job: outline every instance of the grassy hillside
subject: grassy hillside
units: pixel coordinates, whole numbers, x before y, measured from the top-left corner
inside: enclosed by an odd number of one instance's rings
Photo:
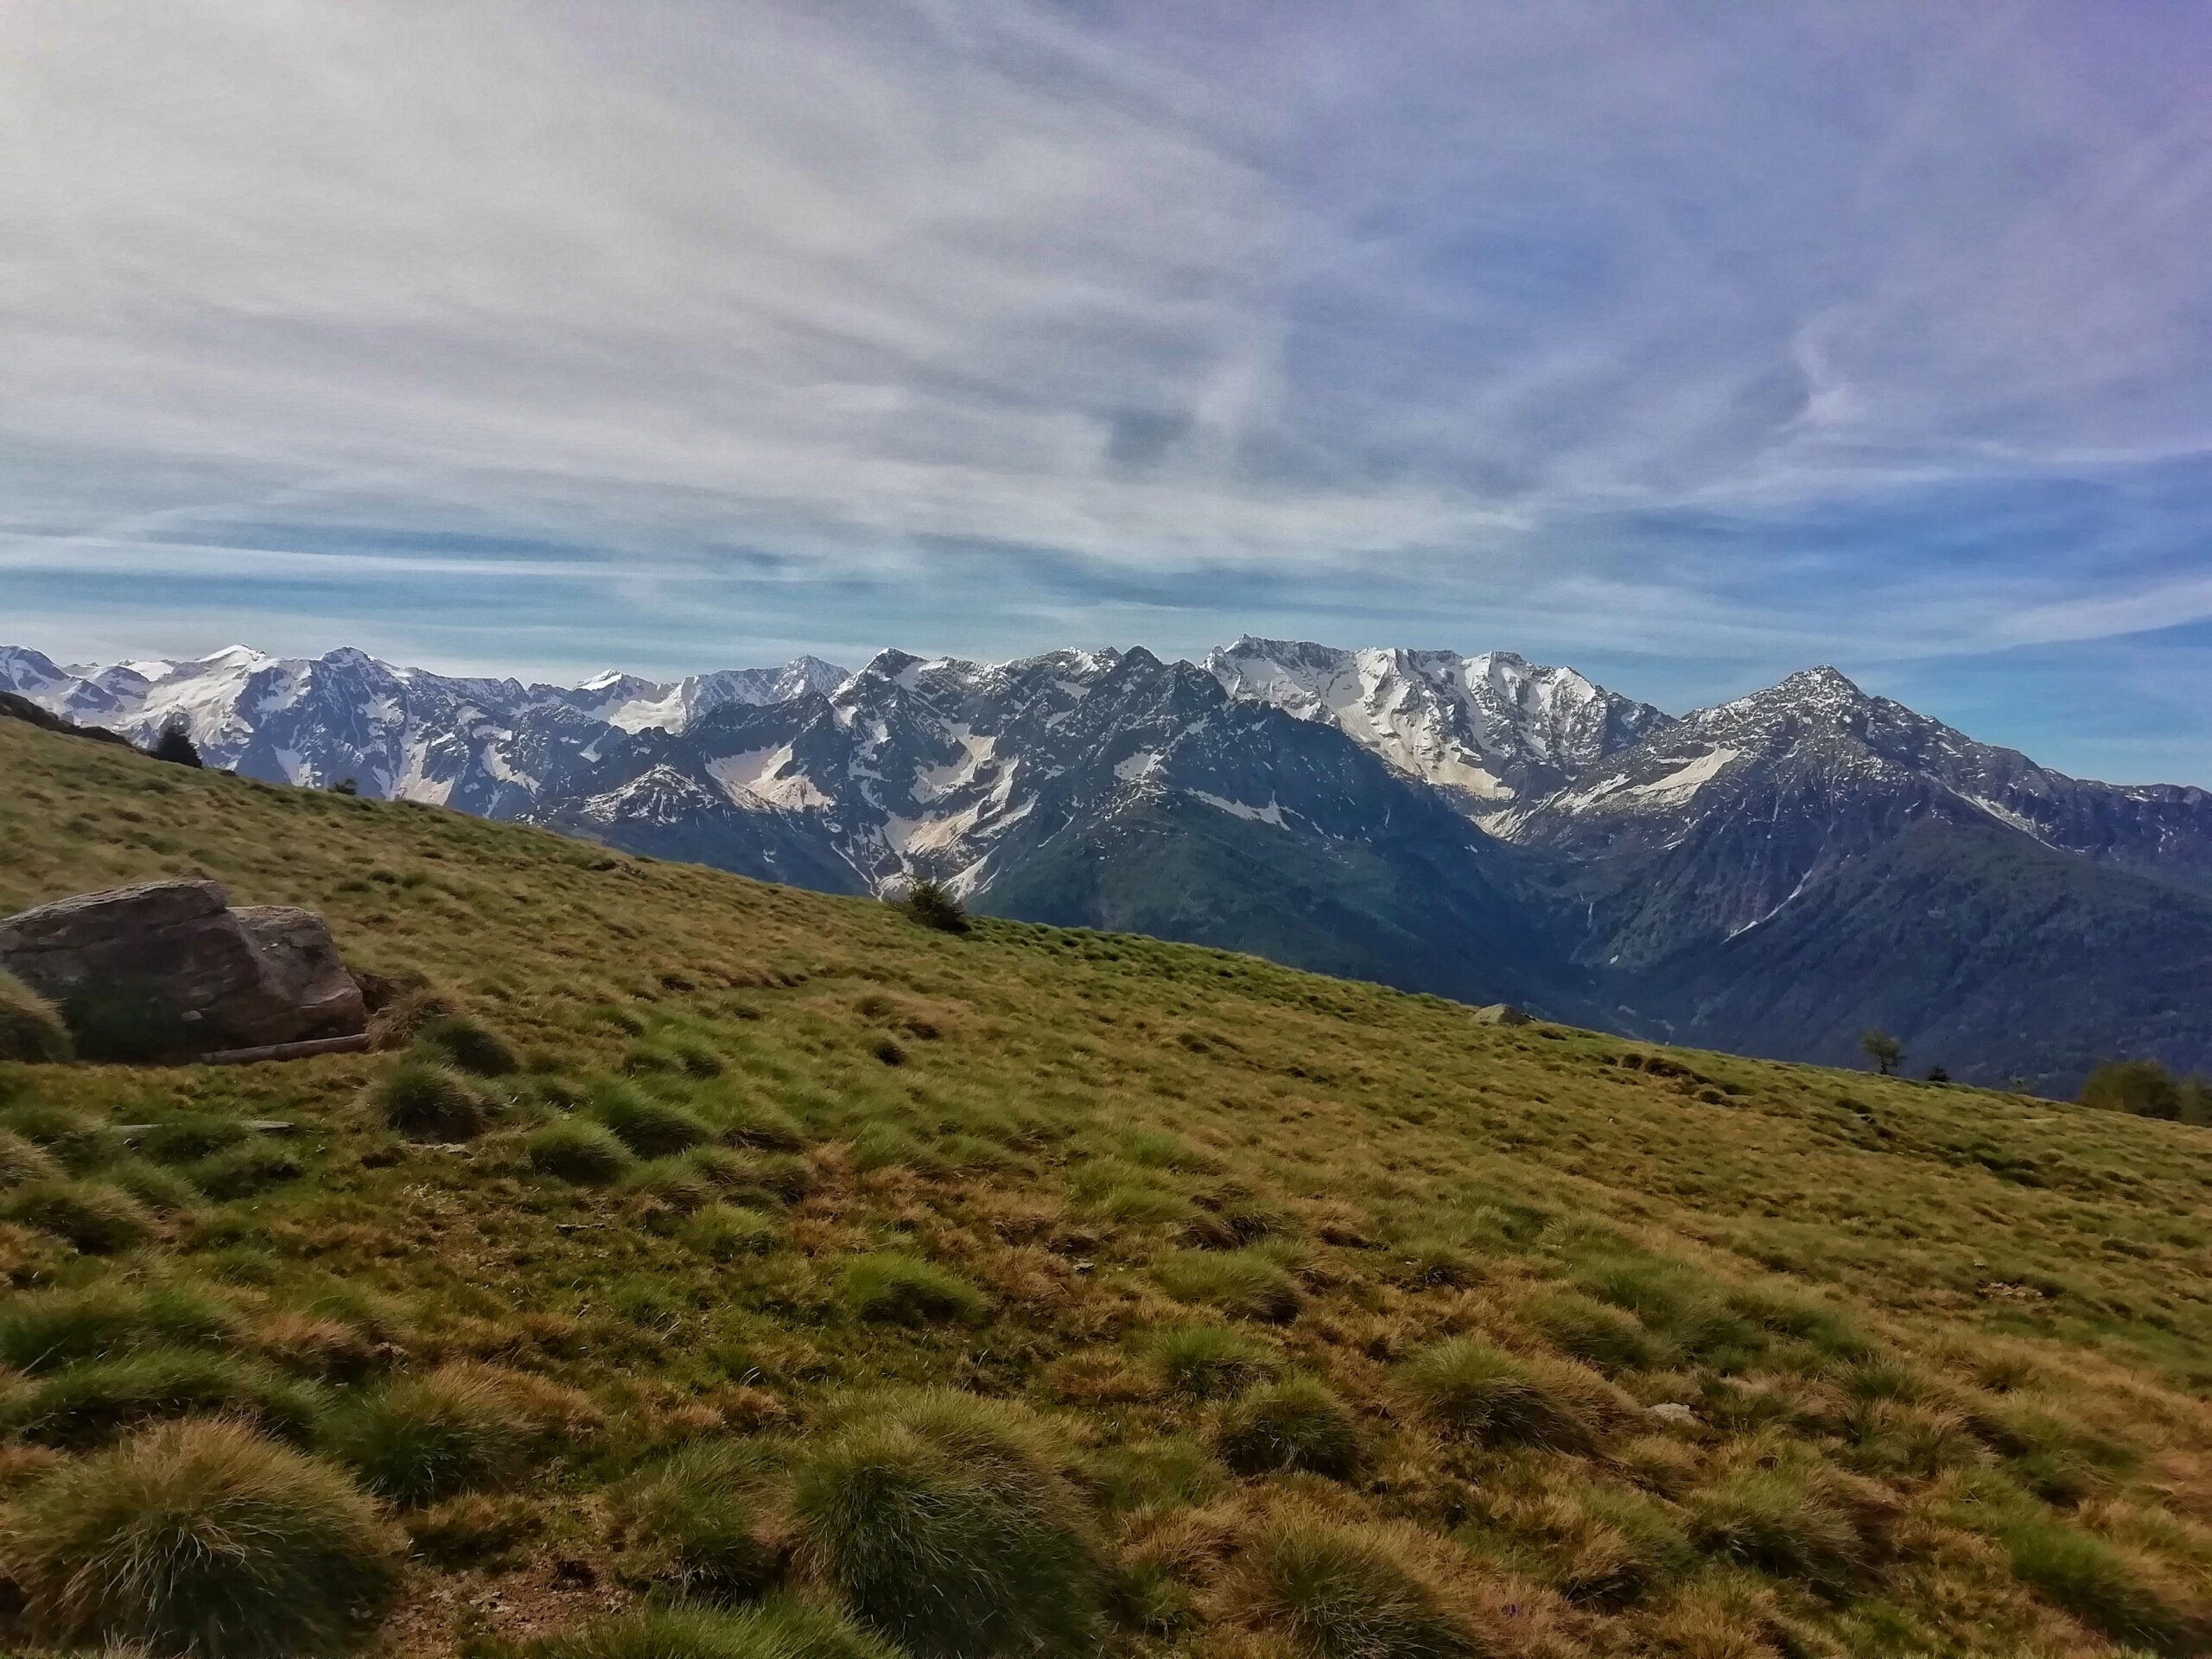
[[[212,874],[240,901],[315,906],[359,969],[427,978],[460,1010],[401,1051],[230,1069],[0,1065],[0,1434],[12,1641],[151,1638],[172,1649],[564,1656],[1080,1653],[1391,1659],[1451,1656],[2067,1655],[2202,1651],[2212,1627],[2212,1143],[2202,1131],[2017,1097],[1639,1046],[1569,1029],[1486,1027],[1463,1008],[1194,948],[990,920],[952,938],[874,904],[770,887],[449,814],[199,774],[0,720],[0,908],[163,874]],[[228,1555],[155,1555],[154,1515],[213,1516]]]

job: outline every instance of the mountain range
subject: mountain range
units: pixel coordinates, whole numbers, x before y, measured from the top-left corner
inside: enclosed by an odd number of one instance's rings
[[[64,666],[27,647],[0,647],[0,685],[60,715],[146,741],[181,721],[208,761],[271,781],[423,801],[825,891],[880,894],[931,876],[993,914],[1161,935],[1476,1001],[1512,1001],[1567,1021],[1778,1058],[1849,1063],[1866,1026],[1898,1034],[1911,1064],[1971,1079],[2067,1088],[2101,1057],[2139,1053],[2198,1070],[2212,1051],[2212,795],[2193,786],[2116,786],[2067,778],[1815,668],[1743,699],[1678,716],[1507,652],[1362,650],[1247,637],[1192,664],[1132,651],[1061,651],[995,665],[884,652],[855,672],[813,658],[661,682],[613,672],[571,687],[432,675],[350,650],[283,659],[236,646],[203,658]]]

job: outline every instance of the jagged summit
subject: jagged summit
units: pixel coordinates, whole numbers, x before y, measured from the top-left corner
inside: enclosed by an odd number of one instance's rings
[[[1403,772],[1448,791],[1478,822],[1554,792],[1589,766],[1669,721],[1661,710],[1605,690],[1573,669],[1537,666],[1512,652],[1495,652],[1468,658],[1450,651],[1389,648],[1348,650],[1308,642],[1246,638],[1209,654],[1205,664],[1233,694],[1270,702],[1300,717],[1332,723]]]

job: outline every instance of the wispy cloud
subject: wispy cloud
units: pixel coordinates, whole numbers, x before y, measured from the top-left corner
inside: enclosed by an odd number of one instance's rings
[[[0,608],[86,651],[164,596],[143,645],[382,639],[504,667],[502,641],[594,666],[638,645],[669,668],[890,639],[982,654],[1119,635],[1180,651],[1251,625],[1540,649],[1724,689],[1816,656],[1927,681],[1942,662],[2136,634],[2211,615],[2212,225],[2212,18],[2183,6],[2110,12],[2067,4],[1474,5],[1026,0],[639,4],[34,1],[0,13]]]

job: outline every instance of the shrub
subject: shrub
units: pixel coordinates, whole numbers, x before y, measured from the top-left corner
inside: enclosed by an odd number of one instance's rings
[[[60,1239],[88,1255],[114,1254],[141,1244],[152,1231],[152,1217],[144,1205],[130,1193],[113,1185],[79,1180],[48,1180],[22,1185],[0,1198],[0,1219],[29,1226]]]
[[[1096,1630],[1103,1572],[1082,1503],[1042,1426],[1014,1407],[945,1391],[863,1399],[798,1468],[791,1498],[801,1543],[814,1569],[861,1619],[918,1659],[959,1659],[976,1654],[1086,1651]]]
[[[1296,1285],[1287,1272],[1267,1256],[1251,1249],[1221,1253],[1181,1249],[1166,1257],[1157,1272],[1163,1288],[1179,1301],[1209,1304],[1232,1313],[1268,1322],[1286,1323],[1296,1317],[1302,1301]]]
[[[2177,1120],[2182,1115],[2184,1091],[2179,1081],[2160,1062],[2146,1058],[2107,1062],[2093,1071],[2083,1084],[2078,1099],[2083,1105],[2166,1120]]]
[[[1357,1421],[1351,1411],[1320,1382],[1309,1377],[1295,1377],[1252,1389],[1218,1411],[1212,1427],[1212,1442],[1223,1462],[1239,1474],[1257,1475],[1302,1471],[1337,1479],[1348,1478],[1361,1460],[1361,1443]]]
[[[853,1256],[844,1267],[842,1283],[845,1300],[862,1319],[911,1325],[940,1321],[970,1321],[982,1316],[986,1306],[982,1294],[962,1276],[921,1258],[888,1252]]]
[[[1491,1649],[1433,1586],[1417,1572],[1402,1540],[1390,1529],[1347,1526],[1300,1516],[1272,1523],[1255,1540],[1233,1592],[1248,1616],[1282,1634],[1297,1652],[1319,1659],[1471,1659]]]
[[[928,878],[916,881],[907,893],[900,906],[909,917],[920,925],[938,931],[957,934],[968,932],[970,925],[963,904],[940,882]]]
[[[1272,1376],[1276,1367],[1273,1357],[1266,1349],[1237,1332],[1215,1326],[1187,1325],[1162,1332],[1153,1343],[1153,1357],[1171,1392],[1190,1398],[1213,1399],[1236,1393]]]
[[[472,1140],[488,1128],[493,1115],[489,1101],[480,1090],[452,1069],[420,1060],[404,1060],[392,1068],[374,1087],[375,1099],[387,1126],[410,1139],[448,1143]]]
[[[416,1039],[440,1061],[460,1071],[486,1077],[508,1076],[521,1070],[520,1056],[503,1037],[480,1021],[455,1014],[431,1019],[420,1028]]]
[[[667,1586],[681,1596],[727,1602],[750,1599],[772,1588],[783,1574],[786,1551],[766,1490],[786,1460],[786,1448],[771,1440],[713,1440],[689,1446],[614,1492],[612,1507],[625,1547],[622,1567],[626,1575],[647,1584]]]
[[[12,1130],[0,1129],[0,1193],[24,1185],[49,1182],[60,1179],[63,1173],[60,1162],[44,1148]]]
[[[677,1154],[712,1141],[714,1133],[705,1122],[683,1108],[653,1098],[626,1084],[609,1084],[594,1090],[592,1107],[599,1119],[633,1153],[649,1159]]]
[[[334,1651],[390,1597],[398,1567],[396,1538],[369,1502],[338,1471],[227,1421],[190,1421],[156,1428],[107,1452],[61,1466],[23,1498],[6,1530],[7,1557],[26,1597],[29,1624],[46,1641],[124,1644],[200,1659],[276,1659],[279,1656]]]
[[[149,1346],[115,1357],[62,1364],[7,1397],[0,1421],[26,1440],[60,1447],[97,1444],[124,1429],[156,1421],[215,1413],[247,1420],[281,1437],[305,1441],[325,1403],[321,1389],[232,1355]]]
[[[457,1364],[394,1380],[357,1402],[332,1424],[326,1438],[334,1452],[355,1469],[368,1488],[404,1504],[423,1504],[468,1491],[506,1485],[524,1473],[526,1456],[540,1430],[509,1377],[488,1367]]]
[[[2023,1504],[1999,1523],[1995,1535],[2009,1557],[2014,1574],[2062,1608],[2118,1642],[2136,1644],[2165,1654],[2202,1653],[2212,1630],[2168,1602],[2124,1554],[2107,1541]]]
[[[1800,1465],[1741,1467],[1686,1498],[1693,1540],[1707,1552],[1782,1576],[1830,1588],[1844,1584],[1867,1564],[1867,1548],[1853,1517],[1820,1472]]]
[[[0,1060],[57,1064],[72,1058],[73,1049],[71,1038],[57,1008],[11,975],[0,970]]]
[[[532,1643],[522,1650],[528,1659],[902,1659],[895,1651],[831,1610],[793,1598],[778,1597],[742,1611],[726,1611],[692,1607],[650,1608],[600,1621],[577,1631]]]
[[[633,1162],[629,1149],[605,1125],[587,1120],[568,1119],[547,1124],[528,1134],[521,1144],[529,1166],[541,1173],[578,1185],[605,1185],[620,1179]]]
[[[122,1143],[111,1127],[98,1118],[67,1107],[38,1103],[20,1103],[0,1108],[0,1129],[7,1129],[43,1148],[71,1173],[84,1173],[96,1169],[122,1154]]]
[[[168,721],[146,752],[155,759],[196,769],[202,767],[202,760],[190,735],[188,725],[181,715]]]
[[[0,1363],[24,1371],[39,1372],[83,1361],[108,1358],[143,1347],[164,1344],[212,1344],[234,1338],[240,1320],[227,1305],[196,1290],[175,1287],[135,1291],[110,1282],[77,1289],[51,1289],[16,1295],[0,1308]]]
[[[1562,1387],[1529,1363],[1475,1338],[1459,1338],[1445,1340],[1418,1354],[1402,1369],[1402,1378],[1423,1414],[1446,1432],[1490,1444],[1525,1444],[1556,1450],[1582,1450],[1593,1441],[1592,1429]]]
[[[200,1160],[188,1166],[188,1176],[208,1198],[220,1202],[245,1198],[302,1176],[306,1164],[298,1151],[278,1141],[257,1138]]]

